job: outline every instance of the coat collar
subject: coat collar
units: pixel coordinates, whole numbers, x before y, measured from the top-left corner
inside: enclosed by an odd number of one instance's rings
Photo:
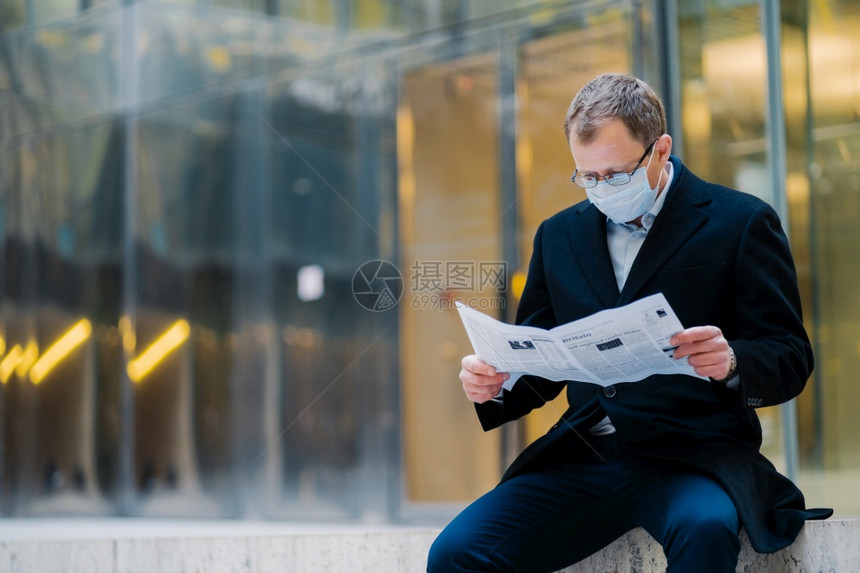
[[[570,220],[566,226],[571,249],[574,254],[585,277],[603,306],[607,308],[614,306],[619,294],[606,240],[606,216],[586,200],[573,208]]]
[[[686,169],[677,157],[671,157],[675,172],[673,182],[667,193],[666,201],[645,240],[621,292],[618,290],[606,240],[606,217],[586,200],[573,208],[567,229],[571,248],[585,273],[587,280],[603,305],[608,308],[622,305],[632,301],[646,284],[708,219],[709,215],[701,207],[710,202],[702,181]]]

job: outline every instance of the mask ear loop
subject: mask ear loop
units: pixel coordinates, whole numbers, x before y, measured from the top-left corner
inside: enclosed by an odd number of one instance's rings
[[[658,195],[660,191],[659,186],[662,179],[662,174],[666,168],[661,168],[656,186],[657,191]],[[646,175],[647,180],[647,169],[649,168],[652,161],[654,152],[656,149],[656,141],[652,149],[651,156],[649,159],[649,162],[645,169]],[[650,187],[650,181],[649,184]]]

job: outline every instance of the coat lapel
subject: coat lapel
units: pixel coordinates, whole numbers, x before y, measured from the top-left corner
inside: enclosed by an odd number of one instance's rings
[[[700,188],[695,181],[690,181],[690,175],[680,163],[675,163],[675,179],[661,211],[643,243],[615,305],[620,306],[634,300],[637,294],[647,283],[673,256],[708,219],[708,214],[699,207],[710,201],[709,197],[699,192]]]
[[[589,203],[583,203],[572,214],[573,219],[567,224],[568,237],[571,248],[587,281],[594,291],[603,306],[608,308],[614,306],[619,293],[608,249],[606,238],[606,217],[595,207]]]

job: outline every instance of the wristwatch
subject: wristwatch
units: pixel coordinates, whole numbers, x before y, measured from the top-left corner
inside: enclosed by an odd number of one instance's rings
[[[713,382],[724,385],[730,381],[737,373],[737,360],[734,351],[731,346],[729,346],[730,362],[730,369],[728,373],[724,378],[719,380],[711,378]]]

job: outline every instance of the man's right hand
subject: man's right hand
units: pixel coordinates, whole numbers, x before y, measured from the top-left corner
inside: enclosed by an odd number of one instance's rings
[[[494,367],[482,361],[475,355],[470,355],[462,358],[462,367],[459,377],[462,383],[463,389],[468,399],[476,403],[485,403],[498,395],[504,382],[510,378],[510,374],[503,372],[497,372]]]

